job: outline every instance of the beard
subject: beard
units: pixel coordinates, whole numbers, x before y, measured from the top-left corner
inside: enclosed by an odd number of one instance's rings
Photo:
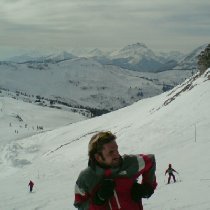
[[[104,157],[103,162],[99,162],[101,163],[97,162],[97,163],[100,167],[108,169],[106,168],[117,168],[121,165],[122,161],[122,157],[120,156],[119,158],[113,159],[111,163],[107,163],[106,159]]]
[[[120,166],[122,162],[122,160],[121,155],[120,157],[113,160],[111,166],[112,168],[116,168]]]

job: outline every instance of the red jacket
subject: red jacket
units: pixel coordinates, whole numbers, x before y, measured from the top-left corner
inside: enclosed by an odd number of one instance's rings
[[[122,163],[119,168],[109,169],[104,169],[96,165],[87,167],[86,169],[81,172],[76,182],[75,189],[75,200],[74,205],[80,210],[143,210],[141,199],[137,202],[133,201],[131,197],[131,189],[134,183],[139,176],[142,175],[142,183],[147,183],[151,185],[155,189],[157,185],[156,181],[155,172],[156,167],[154,155],[124,155],[122,158]],[[108,177],[114,179],[115,185],[114,196],[107,202],[103,205],[100,206],[93,203],[92,200],[102,180]]]

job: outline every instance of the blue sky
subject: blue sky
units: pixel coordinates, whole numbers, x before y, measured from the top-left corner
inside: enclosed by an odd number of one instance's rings
[[[0,26],[1,30],[0,37],[0,55],[1,57],[14,53],[18,53],[21,49],[34,50],[56,49],[87,48],[113,49],[121,48],[129,44],[140,42],[144,43],[150,48],[156,51],[163,51],[178,50],[184,52],[189,52],[202,44],[209,43],[210,33],[210,0],[178,0],[174,1],[170,0],[0,0]]]

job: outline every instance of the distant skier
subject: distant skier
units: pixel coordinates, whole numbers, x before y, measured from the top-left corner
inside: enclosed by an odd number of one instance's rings
[[[28,185],[30,188],[30,192],[32,192],[34,184],[30,179],[30,181]]]
[[[165,176],[168,172],[169,177],[168,178],[168,185],[170,182],[172,176],[174,181],[175,183],[176,181],[176,179],[174,174],[172,173],[175,172],[178,174],[178,172],[177,171],[173,169],[171,164],[169,164],[168,168],[165,172]]]

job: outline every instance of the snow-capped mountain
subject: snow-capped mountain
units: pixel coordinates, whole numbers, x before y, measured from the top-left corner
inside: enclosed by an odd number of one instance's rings
[[[150,57],[152,59],[156,59],[156,55],[155,54],[152,50],[148,49],[148,48],[145,44],[141,43],[137,43],[135,44],[129,45],[117,51],[114,51],[110,56],[115,59],[120,58],[132,58],[134,59],[129,62],[135,64],[139,62],[139,61],[145,57]]]
[[[155,154],[157,165],[157,169],[156,173],[158,185],[153,196],[149,199],[143,199],[143,204],[147,209],[154,210],[173,209],[198,210],[196,209],[208,210],[210,205],[209,195],[210,196],[209,176],[210,172],[209,162],[210,160],[209,152],[210,120],[210,111],[209,107],[210,101],[210,68],[202,75],[195,75],[173,89],[158,96],[142,100],[130,106],[102,116],[65,126],[61,128],[46,132],[26,138],[19,139],[5,144],[1,147],[2,151],[0,157],[0,209],[9,210],[13,209],[20,210],[28,210],[35,209],[52,210],[63,209],[61,210],[73,209],[74,193],[74,186],[79,172],[86,167],[88,162],[87,151],[87,145],[92,135],[101,130],[109,130],[116,134],[119,147],[119,151],[122,155],[127,154],[151,153]],[[180,173],[176,175],[178,183],[166,185],[165,171],[169,163]],[[28,193],[28,183],[30,179],[35,182],[34,193]],[[1,135],[0,142],[5,135]],[[37,113],[35,112],[32,117]]]
[[[110,57],[112,61],[112,64],[120,66],[124,68],[125,68],[138,71],[155,72],[156,72],[156,70],[162,66],[162,64],[159,59],[152,50],[148,48],[145,44],[141,43],[137,43],[135,44],[129,45],[121,49],[110,54]]]

